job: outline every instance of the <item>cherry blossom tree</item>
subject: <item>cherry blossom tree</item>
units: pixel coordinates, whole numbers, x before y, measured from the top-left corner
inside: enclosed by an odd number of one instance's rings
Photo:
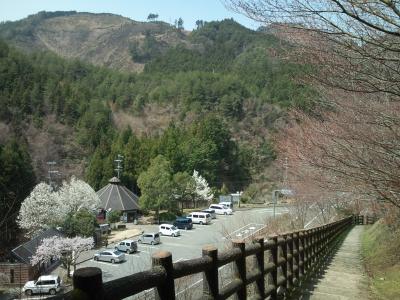
[[[400,77],[399,63],[400,37],[400,3],[396,1],[323,0],[319,1],[307,0],[223,0],[228,7],[247,16],[256,21],[262,23],[269,32],[277,34],[297,46],[295,51],[301,60],[314,65],[313,76],[318,82],[348,91],[363,92],[380,95],[398,101],[400,94],[400,89],[397,83]]]
[[[400,123],[399,118],[400,106],[399,102],[381,102],[358,95],[357,97],[348,97],[344,100],[335,99],[335,110],[331,112],[321,112],[322,118],[315,118],[300,112],[296,113],[295,117],[299,122],[295,122],[285,130],[285,134],[281,139],[279,143],[280,152],[286,156],[292,164],[290,168],[296,181],[304,183],[306,175],[318,189],[329,192],[344,193],[349,196],[364,199],[365,203],[372,201],[389,203],[395,207],[400,208],[400,173],[399,169],[400,161],[398,140],[400,136]]]
[[[92,187],[85,182],[73,176],[69,182],[64,182],[58,193],[58,201],[62,207],[64,211],[65,215],[70,214],[74,214],[78,211],[82,209],[86,209],[89,211],[99,208],[100,200],[95,192]]]
[[[80,238],[82,237],[67,238],[56,236],[44,239],[43,239],[36,252],[32,257],[30,262],[32,266],[38,265],[45,264],[49,263],[52,259],[61,259],[67,268],[67,273],[70,277],[70,268],[72,265],[75,272],[77,262],[79,257],[82,252],[87,251],[93,248],[94,244],[93,238]]]
[[[26,230],[29,237],[41,230],[54,226],[58,226],[62,225],[67,216],[75,215],[79,211],[83,209],[90,211],[94,210],[99,206],[100,200],[96,193],[88,184],[81,180],[72,177],[69,182],[64,182],[59,191],[53,191],[51,187],[45,183],[39,183],[27,198],[22,203],[17,222],[21,228]]]
[[[195,169],[192,176],[195,182],[195,190],[196,198],[199,200],[210,201],[213,199],[214,195],[205,178],[203,178]]]
[[[64,216],[63,212],[60,208],[59,198],[56,192],[52,191],[52,188],[47,183],[38,183],[31,193],[22,203],[17,222],[21,228],[27,230],[27,235],[30,236],[39,231],[58,224],[63,220]]]

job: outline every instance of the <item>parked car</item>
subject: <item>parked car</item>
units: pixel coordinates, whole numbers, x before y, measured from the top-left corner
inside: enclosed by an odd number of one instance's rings
[[[59,276],[51,275],[43,275],[45,276],[40,276],[37,281],[29,281],[24,285],[23,289],[22,289],[25,294],[29,296],[33,294],[39,294],[48,293],[52,295],[53,295],[60,291],[62,282]]]
[[[232,209],[229,208],[224,205],[218,204],[213,204],[211,205],[210,205],[209,209],[211,209],[215,210],[215,213],[221,215],[231,215],[232,213]]]
[[[216,213],[214,209],[209,209],[210,208],[206,209],[203,209],[202,212],[208,213],[210,214],[212,219],[216,219]]]
[[[177,218],[174,222],[173,225],[179,229],[186,229],[184,230],[192,229],[193,226],[192,221],[190,218],[180,217],[181,218]]]
[[[128,253],[133,253],[137,251],[137,242],[133,240],[124,240],[120,242],[115,246],[115,250],[117,250]]]
[[[94,255],[94,260],[97,261],[104,261],[113,263],[125,261],[125,254],[117,250],[104,250]]]
[[[144,243],[153,245],[161,243],[160,242],[160,234],[158,233],[145,233],[138,239],[138,243]]]
[[[188,215],[188,216],[192,221],[192,223],[196,223],[201,225],[205,225],[210,223],[211,221],[211,216],[209,213],[201,212],[193,212]]]
[[[227,207],[228,208],[233,209],[233,203],[231,202],[221,202],[217,204],[222,205],[223,205]]]
[[[180,236],[180,232],[178,228],[177,229],[174,225],[168,224],[161,224],[159,227],[159,232],[163,235],[171,236],[173,237]]]

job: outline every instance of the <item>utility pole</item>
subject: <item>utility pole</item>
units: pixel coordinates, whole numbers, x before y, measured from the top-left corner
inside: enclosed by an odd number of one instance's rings
[[[54,165],[55,167],[56,163],[55,161],[49,161],[47,162],[48,168],[48,176],[49,184],[52,190],[56,189],[55,188],[55,183],[53,181],[52,174],[57,175],[55,174],[59,174],[58,170],[54,170],[53,167]]]
[[[123,156],[119,154],[118,153],[117,157],[118,158],[113,161],[117,163],[116,169],[115,167],[115,171],[117,171],[117,178],[120,179],[120,176],[122,172],[123,168],[122,164],[124,156]]]
[[[283,180],[282,188],[285,189],[289,188],[288,187],[288,159],[289,158],[285,157],[285,161],[283,165],[284,169]]]
[[[272,193],[273,210],[273,219],[275,219],[276,211],[276,206],[278,199],[279,195],[281,192],[281,190],[273,190]]]

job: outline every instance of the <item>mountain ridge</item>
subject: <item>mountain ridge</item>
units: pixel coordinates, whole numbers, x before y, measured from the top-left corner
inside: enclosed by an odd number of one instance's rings
[[[153,34],[157,40],[165,42],[170,46],[185,42],[185,35],[172,26],[164,22],[138,22],[122,16],[106,13],[93,13],[70,11],[68,12],[42,12],[14,22],[9,21],[0,25],[0,36],[18,48],[28,52],[42,50],[48,50],[68,59],[79,59],[96,65],[110,67],[117,70],[138,72],[143,70],[144,63],[133,61],[130,52],[130,45],[136,42],[142,44],[147,32]]]

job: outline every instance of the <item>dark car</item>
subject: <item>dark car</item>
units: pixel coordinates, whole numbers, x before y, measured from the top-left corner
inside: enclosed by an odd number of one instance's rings
[[[174,221],[173,225],[178,228],[181,229],[186,229],[184,230],[192,229],[193,226],[192,221],[191,219],[187,218],[178,218]]]

